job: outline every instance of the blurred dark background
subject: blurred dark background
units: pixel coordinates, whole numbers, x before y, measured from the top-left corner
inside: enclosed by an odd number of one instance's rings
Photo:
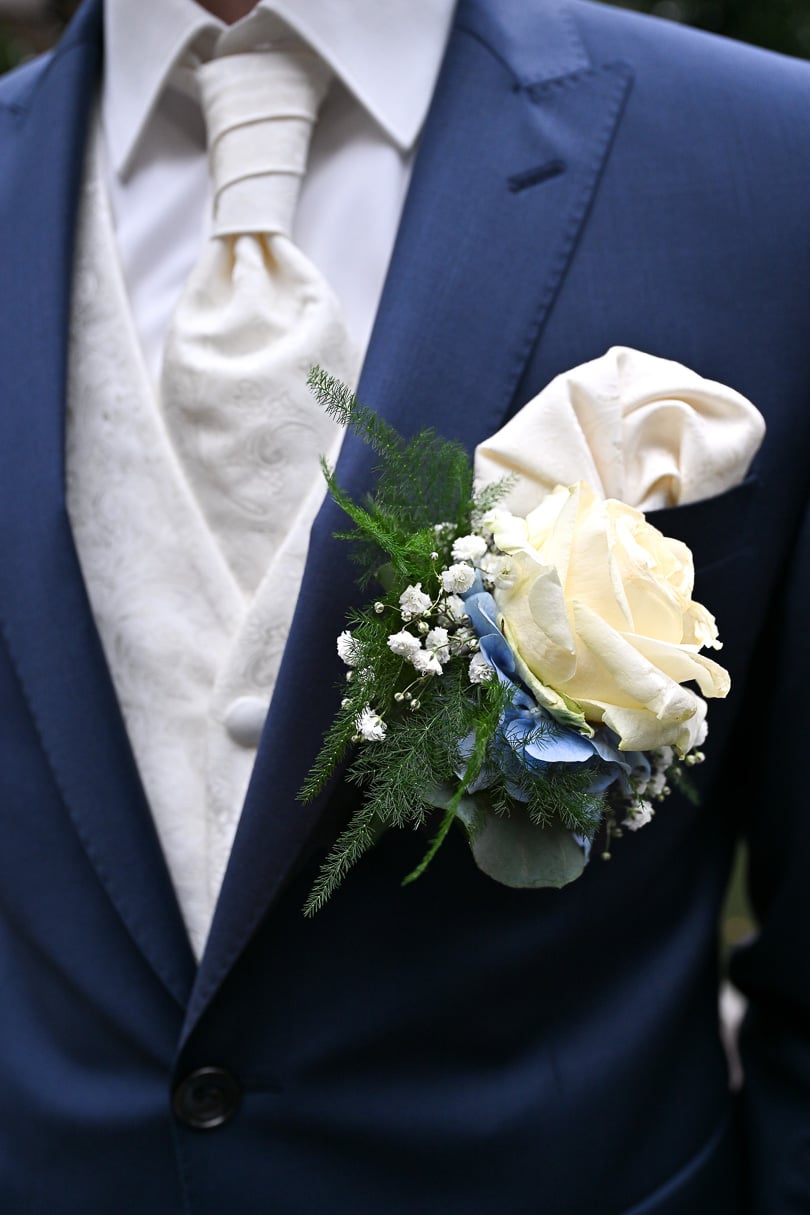
[[[65,24],[78,6],[78,0],[0,0],[0,72],[7,70],[35,54],[50,47],[56,40]]]
[[[795,56],[810,57],[810,5],[807,0],[609,0],[625,7],[649,13],[664,19],[678,21]],[[51,45],[76,6],[78,0],[0,0],[0,71],[5,70]]]
[[[795,56],[810,57],[810,6],[807,0],[620,0],[622,7],[643,11],[662,18],[678,21]]]

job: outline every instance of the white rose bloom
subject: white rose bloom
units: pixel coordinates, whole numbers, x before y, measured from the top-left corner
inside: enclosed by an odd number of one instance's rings
[[[432,675],[442,675],[442,666],[438,658],[432,653],[422,650],[411,655],[410,660],[418,673],[423,676]]]
[[[518,673],[551,712],[580,711],[588,722],[604,722],[619,736],[623,750],[647,750],[670,745],[683,755],[705,736],[706,702],[685,684],[695,681],[704,696],[725,697],[731,685],[726,670],[698,651],[703,644],[719,648],[713,616],[692,598],[693,564],[688,546],[665,536],[645,520],[641,512],[613,499],[600,499],[584,481],[570,487],[558,486],[524,519],[507,514],[497,521],[493,535],[496,546],[510,553],[513,565],[511,584],[494,592],[503,631],[515,654]]]
[[[383,719],[367,704],[356,718],[356,729],[364,740],[372,742],[383,741],[386,735],[387,727]]]
[[[465,564],[453,564],[441,573],[442,587],[447,594],[458,593],[464,593],[470,589],[475,579],[475,572],[472,566]]]
[[[399,598],[399,602],[402,619],[407,622],[423,615],[431,608],[431,602],[430,597],[421,590],[421,582],[406,588]]]
[[[449,639],[447,629],[438,627],[431,630],[425,638],[425,648],[436,656],[440,663],[445,664],[450,658]]]
[[[388,647],[394,654],[410,660],[413,653],[421,649],[421,644],[419,639],[411,634],[407,630],[403,630],[397,633],[389,635],[387,643]]]
[[[472,658],[469,664],[468,673],[469,679],[472,684],[479,684],[488,681],[495,672],[493,668],[482,653],[478,652]]]
[[[354,668],[360,659],[360,648],[358,643],[349,630],[345,630],[337,637],[337,651],[339,656],[346,665]]]
[[[487,552],[487,543],[480,535],[471,534],[456,539],[452,546],[451,555],[456,562],[476,562]]]

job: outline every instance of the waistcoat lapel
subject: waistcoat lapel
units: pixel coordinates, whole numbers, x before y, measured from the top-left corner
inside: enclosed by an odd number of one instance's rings
[[[359,396],[407,435],[429,424],[472,448],[522,402],[513,400],[528,354],[538,340],[591,201],[631,81],[625,66],[591,67],[563,4],[551,3],[545,9],[516,0],[469,0],[460,6],[420,148],[393,258],[359,389]],[[348,607],[359,600],[345,544],[331,537],[346,521],[334,505],[326,502],[314,526],[303,586],[218,908],[189,1009],[185,1033],[189,1032],[309,843],[326,799],[304,807],[295,799],[337,705],[341,669],[334,647]],[[349,436],[337,467],[340,483],[357,497],[369,487],[373,457]]]
[[[0,461],[4,507],[0,515],[0,624],[59,789],[97,875],[139,947],[178,1002],[185,1003],[193,976],[193,960],[142,790],[87,599],[66,514],[63,465],[66,356],[74,230],[88,117],[96,93],[101,47],[100,2],[84,5],[56,53],[7,82],[0,98],[0,121],[3,127],[0,181],[0,255],[5,289],[0,300]]]

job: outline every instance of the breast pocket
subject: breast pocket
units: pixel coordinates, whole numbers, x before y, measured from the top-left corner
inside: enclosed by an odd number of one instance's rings
[[[731,674],[733,687],[739,689],[769,602],[770,588],[761,580],[761,552],[762,536],[756,537],[755,517],[761,488],[758,478],[751,476],[739,485],[715,497],[683,506],[650,513],[648,520],[665,534],[685,542],[692,551],[695,569],[693,597],[715,616],[723,648],[719,655],[713,655]],[[724,706],[713,704],[711,715],[714,724],[724,715]],[[730,697],[727,703],[731,704],[737,697]]]
[[[648,521],[666,535],[684,541],[692,551],[696,573],[707,571],[745,552],[750,542],[750,524],[760,484],[756,476],[749,476],[739,485],[715,497],[681,506],[650,512],[647,516]]]

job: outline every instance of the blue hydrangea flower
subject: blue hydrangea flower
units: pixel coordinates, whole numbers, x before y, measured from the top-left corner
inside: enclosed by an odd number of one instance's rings
[[[500,734],[492,750],[492,759],[507,779],[507,792],[517,800],[527,800],[519,782],[520,769],[553,777],[554,765],[575,764],[592,773],[588,791],[599,795],[616,783],[624,794],[631,793],[631,778],[650,776],[650,765],[645,753],[620,751],[616,734],[604,726],[598,728],[590,738],[554,719],[534,698],[517,675],[513,653],[497,623],[497,608],[493,596],[484,589],[479,575],[470,590],[463,597],[465,608],[478,637],[481,652],[495,671],[500,682],[510,689],[511,698],[501,722]],[[495,778],[495,772],[490,769],[482,771],[470,792],[487,787]],[[463,758],[471,752],[472,739],[466,739],[460,749]]]

